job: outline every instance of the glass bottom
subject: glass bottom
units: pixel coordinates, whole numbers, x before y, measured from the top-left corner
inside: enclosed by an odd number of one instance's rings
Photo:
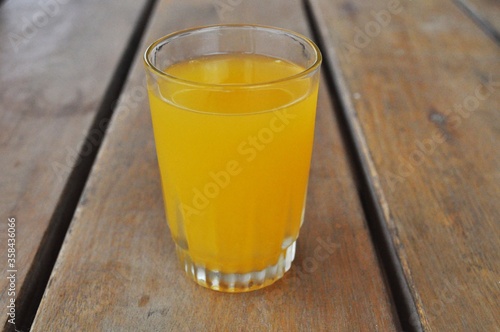
[[[176,251],[181,263],[184,267],[186,274],[197,283],[202,286],[216,291],[236,293],[257,290],[272,284],[283,276],[290,268],[295,255],[296,241],[282,251],[276,264],[273,265],[259,271],[254,271],[246,273],[223,273],[219,271],[208,270],[203,266],[198,265],[192,261],[189,252],[176,245]]]

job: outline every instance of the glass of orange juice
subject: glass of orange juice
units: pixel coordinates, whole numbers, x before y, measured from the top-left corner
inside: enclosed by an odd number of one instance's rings
[[[266,286],[281,278],[290,267],[295,255],[296,240],[303,220],[312,148],[321,56],[318,47],[304,36],[282,29],[252,25],[217,25],[190,29],[168,35],[155,42],[146,50],[144,58],[147,75],[151,114],[168,224],[177,249],[178,256],[187,274],[199,284],[218,291],[239,292],[255,290]]]

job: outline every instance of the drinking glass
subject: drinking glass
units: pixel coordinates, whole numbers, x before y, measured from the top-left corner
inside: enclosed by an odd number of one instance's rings
[[[258,289],[277,281],[290,267],[295,255],[296,241],[303,221],[313,139],[321,55],[317,46],[307,38],[294,32],[277,28],[253,25],[219,25],[194,28],[173,33],[154,42],[146,51],[144,56],[153,128],[168,223],[179,258],[187,275],[199,284],[218,291],[241,292]]]

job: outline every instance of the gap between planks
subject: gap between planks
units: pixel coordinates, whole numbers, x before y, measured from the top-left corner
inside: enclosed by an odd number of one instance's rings
[[[34,264],[30,267],[19,293],[20,303],[17,307],[17,326],[5,322],[3,332],[29,331],[32,324],[68,229],[88,178],[94,162],[106,133],[107,126],[111,120],[116,104],[124,85],[141,40],[154,8],[157,0],[148,0],[140,16],[137,24],[127,44],[125,51],[120,60],[105,93],[104,97],[83,143],[77,159],[63,190],[34,259]],[[84,153],[85,146],[90,143],[93,148],[90,153]],[[102,134],[98,139],[92,138],[92,133],[97,131]]]
[[[376,200],[377,195],[375,186],[371,179],[368,162],[362,152],[361,143],[354,128],[353,119],[347,114],[355,112],[348,109],[353,107],[345,100],[346,96],[342,92],[342,82],[338,72],[342,69],[334,63],[335,54],[327,54],[327,48],[321,37],[319,24],[316,19],[309,0],[303,0],[305,10],[314,39],[324,54],[323,69],[325,78],[335,106],[333,109],[340,125],[341,135],[349,160],[349,164],[353,171],[355,184],[372,241],[389,288],[394,305],[394,309],[400,321],[403,331],[423,331],[415,303],[404,274],[402,266],[397,254],[384,216],[383,209]]]
[[[500,46],[500,32],[496,30],[496,28],[489,22],[479,13],[470,6],[467,1],[461,0],[453,0],[453,3],[468,17],[488,36],[493,39],[496,44]]]

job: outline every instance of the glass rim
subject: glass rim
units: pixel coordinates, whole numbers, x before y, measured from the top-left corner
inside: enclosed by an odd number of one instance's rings
[[[151,72],[157,76],[187,85],[202,87],[222,88],[257,87],[267,86],[294,80],[308,75],[318,69],[322,62],[322,56],[319,48],[312,40],[305,36],[292,30],[264,25],[252,24],[217,24],[211,25],[199,26],[181,30],[168,34],[156,40],[148,47],[144,53],[143,60],[146,68]],[[180,37],[185,34],[193,32],[216,30],[216,29],[226,28],[230,29],[234,28],[261,29],[276,33],[277,32],[290,35],[300,39],[301,41],[310,46],[314,52],[315,58],[314,62],[309,66],[305,68],[298,73],[285,77],[279,79],[255,83],[205,83],[181,78],[167,73],[155,66],[150,60],[148,55],[156,48],[167,40]],[[223,53],[214,53],[218,55]]]

